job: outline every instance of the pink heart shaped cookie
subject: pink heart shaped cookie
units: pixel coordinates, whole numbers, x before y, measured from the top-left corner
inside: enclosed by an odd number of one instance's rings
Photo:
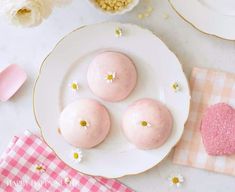
[[[202,138],[206,151],[209,155],[230,155],[235,153],[235,111],[232,107],[227,104],[223,103],[219,103],[214,105],[213,105],[208,108],[202,118],[201,125],[201,130]]]

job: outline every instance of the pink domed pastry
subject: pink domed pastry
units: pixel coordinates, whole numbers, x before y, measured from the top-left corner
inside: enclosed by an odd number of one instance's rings
[[[228,155],[235,154],[235,111],[232,107],[225,103],[218,103],[207,108],[202,118],[201,125],[201,130],[202,138],[206,151],[209,155]]]
[[[103,141],[107,135],[110,129],[110,117],[108,112],[105,107],[98,102],[94,100],[90,99],[82,99],[74,102],[68,105],[62,112],[60,116],[59,122],[60,130],[61,134],[68,143],[76,147],[87,148],[91,148],[97,145]]]
[[[124,99],[132,92],[136,85],[137,79],[137,74],[135,66],[133,62],[125,55],[121,53],[115,52],[103,52],[95,57],[91,63],[88,70],[87,77],[89,86],[93,93],[100,98],[107,101],[115,102],[120,101]]]
[[[164,144],[169,137],[171,133],[173,125],[173,119],[171,114],[167,108],[160,102],[156,100],[150,99],[140,99],[128,107],[124,114],[123,119],[123,130],[125,135],[130,142],[134,144],[137,148],[142,149],[154,149],[159,147]]]

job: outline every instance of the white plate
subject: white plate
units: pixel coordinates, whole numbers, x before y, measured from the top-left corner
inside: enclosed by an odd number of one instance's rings
[[[226,39],[231,40],[235,40],[235,0],[192,0],[188,1],[184,0],[169,0],[172,6],[176,11],[179,14],[186,20],[194,26],[203,32],[217,36]]]
[[[39,76],[35,85],[34,94],[34,113],[44,139],[48,144],[65,163],[77,170],[85,174],[102,176],[110,178],[115,178],[130,174],[136,174],[148,170],[163,160],[175,144],[179,141],[184,129],[184,124],[188,116],[190,101],[190,95],[187,80],[183,72],[181,65],[175,55],[151,32],[138,26],[130,24],[112,23],[102,23],[84,27],[74,31],[61,40],[45,60],[42,65]],[[117,103],[111,103],[98,100],[108,108],[111,114],[112,122],[112,127],[110,133],[104,142],[95,148],[88,150],[84,150],[84,159],[82,163],[78,164],[72,161],[70,157],[73,147],[66,143],[57,131],[58,127],[58,119],[61,111],[65,105],[78,98],[96,98],[88,88],[86,77],[87,69],[90,62],[93,57],[104,50],[120,51],[126,54],[135,62],[138,73],[138,83],[133,93],[124,101]],[[121,126],[121,117],[123,112],[129,104],[136,100],[145,97],[159,99],[168,106],[174,117],[174,126],[173,131],[170,137],[164,145],[158,149],[145,151],[136,149],[132,144],[128,143],[122,133]],[[77,94],[73,93],[67,85],[74,80],[77,80],[81,88]],[[182,88],[181,92],[175,93],[171,88],[171,84],[176,81],[179,82]],[[121,27],[124,33],[122,37],[117,38],[114,32],[117,27]]]

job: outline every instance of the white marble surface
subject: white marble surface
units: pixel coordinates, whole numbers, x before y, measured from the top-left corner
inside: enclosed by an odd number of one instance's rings
[[[166,0],[152,0],[154,8],[154,12],[149,18],[142,20],[137,19],[137,14],[145,7],[143,2],[133,11],[123,16],[108,17],[96,12],[89,6],[85,0],[81,1],[74,0],[72,4],[64,8],[55,10],[51,17],[38,27],[30,29],[23,29],[17,28],[7,25],[4,21],[0,20],[0,69],[2,69],[11,63],[16,63],[22,66],[27,72],[29,77],[27,82],[23,87],[10,101],[0,104],[0,153],[3,151],[12,136],[20,134],[26,129],[28,129],[35,133],[39,134],[39,131],[35,123],[32,111],[32,88],[41,63],[45,57],[54,46],[65,34],[82,25],[109,20],[128,22],[135,23],[150,29],[167,44],[167,45],[178,57],[182,64],[188,78],[193,67],[204,67],[218,69],[235,73],[235,42],[224,40],[201,33],[180,18],[172,9]],[[172,191],[199,192],[209,191],[218,192],[226,190],[226,192],[234,191],[235,187],[235,177],[228,176],[197,169],[174,165],[171,162],[171,155],[157,166],[143,174],[121,178],[120,180],[137,191],[148,192]],[[171,173],[180,172],[185,178],[185,182],[182,188],[177,189],[170,187],[167,178]],[[168,19],[165,18],[165,14],[169,15]]]

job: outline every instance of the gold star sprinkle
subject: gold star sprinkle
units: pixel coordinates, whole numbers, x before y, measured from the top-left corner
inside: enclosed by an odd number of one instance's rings
[[[154,9],[153,8],[151,1],[147,0],[149,1],[145,0],[144,3],[145,3],[144,10],[143,10],[137,15],[138,19],[142,19],[141,20],[146,18],[150,16],[151,16],[152,13]]]

